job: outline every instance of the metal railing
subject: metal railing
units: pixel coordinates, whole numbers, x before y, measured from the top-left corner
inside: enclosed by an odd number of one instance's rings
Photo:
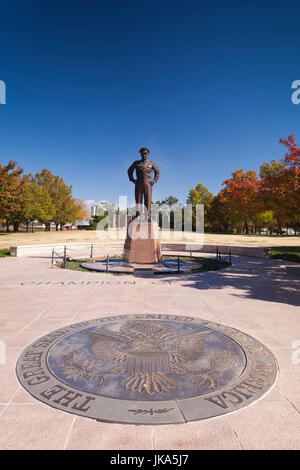
[[[79,255],[78,251],[76,257],[73,250],[69,248],[65,245],[64,244],[63,253],[60,253],[56,252],[54,248],[52,249],[51,262],[51,267],[53,268],[55,264],[55,260],[62,260],[62,266],[65,270],[66,269],[68,260],[69,261],[75,261],[82,260],[83,255],[81,250]],[[95,252],[94,245],[92,244],[90,245],[89,254],[87,254],[87,255],[92,263],[95,262]],[[108,273],[109,269],[109,264],[110,256],[108,253],[106,256],[106,270]],[[104,257],[104,253],[101,253],[101,256]],[[72,256],[72,251],[73,251],[73,255]]]
[[[228,257],[226,261],[230,267],[232,264],[232,253],[230,248],[226,253],[221,254],[217,246],[216,248],[216,254],[217,266],[220,266],[222,260],[222,256],[226,256]]]
[[[67,262],[72,260],[75,261],[82,259],[83,255],[81,249],[77,250],[77,257],[76,254],[76,249],[67,247],[65,244],[63,248],[63,253],[57,253],[53,247],[52,251],[51,262],[51,267],[53,268],[55,263],[55,259],[62,259],[62,267],[65,269],[67,266]],[[216,256],[217,266],[219,267],[222,261],[226,261],[230,267],[232,264],[232,253],[230,248],[226,253],[221,253],[218,247],[216,247]],[[174,252],[174,257],[177,256],[177,271],[181,273],[180,261],[180,257],[184,258],[188,256],[192,258],[194,253],[195,254],[201,253],[201,250],[189,250],[189,255],[176,255]],[[89,257],[91,262],[95,262],[95,248],[94,244],[91,244],[87,253],[87,257]],[[106,270],[108,273],[109,267],[109,263],[111,255],[107,253],[106,256]],[[102,250],[101,257],[104,259],[105,255]],[[226,259],[223,258],[226,257]]]

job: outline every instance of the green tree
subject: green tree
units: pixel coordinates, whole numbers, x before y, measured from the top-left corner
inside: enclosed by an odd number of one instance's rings
[[[27,198],[23,205],[22,212],[22,217],[26,224],[26,231],[28,231],[28,227],[29,223],[32,223],[32,232],[33,230],[33,223],[36,219],[47,226],[53,218],[55,213],[55,207],[47,190],[45,187],[41,186],[35,181],[31,180],[27,193]]]
[[[157,202],[161,205],[167,205],[171,207],[173,205],[177,205],[179,201],[178,200],[176,197],[172,196],[168,196],[168,197],[160,202],[159,201]]]
[[[92,222],[87,228],[87,230],[96,230],[97,226],[98,223],[106,217],[107,217],[108,213],[106,212],[105,212],[101,215],[97,215],[92,217]],[[107,223],[104,228],[105,229],[107,229],[109,225]]]
[[[57,231],[60,224],[61,227],[68,222],[75,222],[78,215],[78,207],[75,200],[72,196],[72,186],[67,186],[62,177],[53,175],[48,169],[44,169],[35,175],[36,182],[47,191],[55,208],[55,212],[51,220],[55,223]],[[50,231],[50,222],[48,222],[45,229]]]
[[[255,227],[255,232],[259,231],[260,232],[262,231],[261,230],[265,228],[268,229],[271,234],[273,233],[273,232],[276,228],[278,223],[274,215],[273,211],[269,210],[266,211],[257,213],[253,218],[253,222]]]
[[[284,163],[283,162],[279,162],[273,159],[270,163],[268,162],[264,162],[260,167],[260,178],[263,179],[270,177],[282,176],[284,174],[286,167]]]
[[[208,217],[213,231],[222,232],[228,232],[232,226],[235,220],[236,216],[232,206],[232,202],[225,194],[223,189],[214,198],[210,207]]]
[[[214,196],[201,182],[194,188],[190,189],[188,198],[187,199],[187,204],[191,204],[193,207],[193,229],[195,226],[195,208],[197,204],[204,204],[204,228],[211,228],[211,222],[209,217]]]
[[[165,223],[168,227],[168,223],[170,228],[170,229],[174,230],[174,210],[177,216],[179,211],[181,212],[181,218],[183,217],[182,210],[181,206],[179,204],[179,200],[175,197],[170,195],[161,201],[156,201],[156,203],[154,203],[160,206],[158,215],[159,219],[158,221],[160,229]]]

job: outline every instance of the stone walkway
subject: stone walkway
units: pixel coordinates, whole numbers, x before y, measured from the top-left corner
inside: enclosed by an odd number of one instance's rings
[[[234,257],[232,267],[222,271],[174,276],[157,276],[150,278],[73,271],[50,268],[50,260],[41,258],[4,258],[0,260],[0,289],[1,293],[0,322],[0,340],[6,345],[6,363],[2,364],[4,357],[0,353],[0,449],[217,449],[299,449],[300,442],[300,265],[280,261]],[[27,345],[44,334],[66,325],[89,319],[127,313],[161,313],[193,316],[238,328],[259,340],[272,350],[279,362],[280,374],[277,384],[270,393],[258,402],[237,412],[216,418],[179,425],[149,426],[120,425],[97,422],[48,407],[30,396],[18,383],[14,368],[18,356]]]

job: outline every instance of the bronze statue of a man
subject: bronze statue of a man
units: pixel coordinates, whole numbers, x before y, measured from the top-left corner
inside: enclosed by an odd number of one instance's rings
[[[155,182],[159,179],[160,173],[158,166],[152,161],[148,160],[148,156],[151,150],[143,147],[138,151],[141,155],[141,160],[137,160],[130,166],[128,170],[128,174],[129,180],[135,184],[135,198],[136,204],[142,204],[144,197],[144,204],[147,210],[148,220],[150,219],[151,213],[152,191],[152,187]],[[135,169],[136,173],[136,180],[133,175]],[[154,179],[151,178],[154,171]]]

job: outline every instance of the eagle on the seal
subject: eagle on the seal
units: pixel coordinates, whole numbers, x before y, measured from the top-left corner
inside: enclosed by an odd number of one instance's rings
[[[205,353],[204,337],[212,332],[210,330],[198,332],[192,327],[187,327],[179,332],[173,327],[158,321],[142,320],[138,321],[127,321],[118,332],[110,330],[104,327],[100,328],[95,332],[83,332],[91,341],[89,348],[92,355],[105,363],[113,363],[117,365],[109,373],[126,375],[121,384],[128,390],[135,392],[145,392],[150,395],[167,392],[175,388],[177,382],[167,374],[184,375],[192,373],[181,364],[195,361],[203,357]]]

